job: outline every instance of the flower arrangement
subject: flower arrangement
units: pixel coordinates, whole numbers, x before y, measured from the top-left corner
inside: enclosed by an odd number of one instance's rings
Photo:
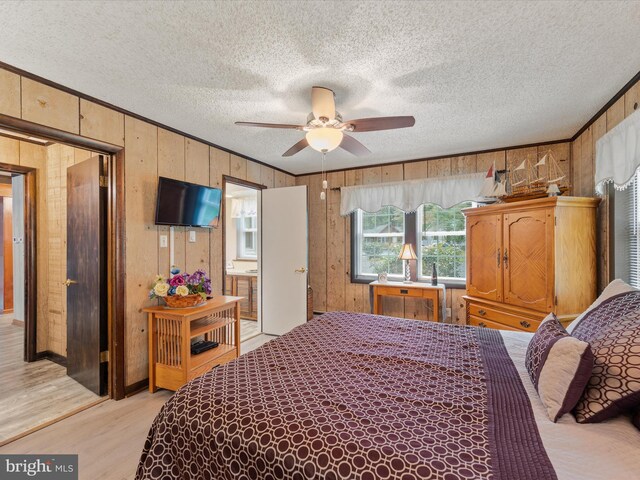
[[[170,306],[194,306],[203,303],[211,292],[211,280],[203,270],[197,270],[193,274],[181,273],[179,268],[172,266],[170,272],[171,276],[167,279],[160,275],[157,275],[149,293],[149,299],[161,298]]]

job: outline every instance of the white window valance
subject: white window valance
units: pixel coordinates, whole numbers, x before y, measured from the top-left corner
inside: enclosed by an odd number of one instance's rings
[[[340,214],[345,216],[358,209],[371,213],[377,212],[385,206],[394,206],[406,212],[416,211],[422,204],[436,204],[444,208],[449,208],[464,201],[474,201],[482,187],[485,175],[483,172],[463,175],[368,185],[341,187],[341,205]]]
[[[231,218],[252,217],[257,216],[257,198],[236,198],[232,199],[231,206]]]
[[[596,162],[595,183],[597,193],[603,194],[607,183],[613,183],[616,189],[625,189],[633,178],[640,165],[640,109],[638,109],[596,142]]]

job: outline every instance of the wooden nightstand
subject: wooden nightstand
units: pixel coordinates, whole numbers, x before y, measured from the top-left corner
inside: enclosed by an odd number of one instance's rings
[[[413,282],[408,284],[401,282],[390,282],[382,283],[375,281],[369,284],[372,289],[373,299],[373,314],[382,314],[382,296],[390,296],[420,298],[432,301],[435,320],[444,322],[446,318],[446,290],[443,284],[435,286],[425,283]],[[440,302],[440,295],[442,291],[442,302]],[[440,315],[441,319],[437,320]]]
[[[218,296],[198,307],[182,309],[171,309],[161,306],[146,308],[142,310],[148,313],[149,353],[149,389],[153,394],[159,387],[175,391],[190,380],[205,373],[215,366],[231,361],[240,356],[240,302],[244,297]],[[191,340],[202,335],[207,340],[218,342],[218,347],[196,355],[191,354]]]

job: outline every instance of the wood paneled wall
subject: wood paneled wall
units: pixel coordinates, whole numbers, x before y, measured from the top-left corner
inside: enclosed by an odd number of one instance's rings
[[[0,68],[0,113],[72,133],[124,147],[125,157],[125,212],[126,218],[125,383],[128,387],[147,378],[147,346],[146,317],[140,310],[151,303],[147,297],[152,278],[159,273],[167,274],[169,269],[169,248],[160,248],[159,235],[168,235],[168,228],[154,226],[155,198],[158,176],[162,175],[221,187],[223,174],[273,187],[290,186],[296,184],[293,176],[213,147],[63,91]],[[64,293],[56,283],[67,268],[60,263],[62,259],[63,230],[67,226],[63,218],[47,218],[45,214],[58,206],[50,195],[63,197],[62,183],[66,176],[61,173],[75,156],[65,147],[57,145],[50,147],[59,155],[59,159],[48,158],[46,148],[0,137],[0,162],[33,166],[38,169],[38,191],[47,193],[39,196],[38,237],[38,283],[44,290],[51,289],[51,305],[48,300],[49,295],[38,295],[38,351],[50,350],[63,355],[66,331]],[[224,262],[222,258],[222,230],[196,229],[196,243],[188,243],[186,229],[175,228],[175,263],[188,271],[203,267],[211,274],[214,291],[221,294]],[[52,185],[53,192],[49,192],[47,182],[47,168],[50,164],[52,171]],[[53,260],[45,253],[52,247],[52,255],[59,260]]]
[[[309,258],[310,282],[314,295],[314,311],[320,312],[342,310],[357,312],[370,312],[369,285],[350,283],[350,244],[351,240],[350,219],[340,216],[340,191],[331,189],[342,186],[370,184],[446,176],[485,171],[495,162],[497,169],[505,169],[506,162],[520,160],[526,157],[541,158],[549,149],[553,150],[567,172],[571,170],[570,143],[558,143],[553,145],[505,150],[481,154],[458,156],[328,173],[329,190],[326,201],[320,201],[321,178],[319,174],[296,177],[297,185],[307,185],[309,193]],[[383,310],[384,315],[408,318],[425,319],[433,318],[431,307],[426,306],[424,301],[389,297],[384,299]],[[448,288],[447,293],[447,307],[452,310],[448,321],[454,323],[465,323],[465,307],[462,296],[467,292],[463,289]]]
[[[160,235],[170,235],[169,227],[154,225],[155,199],[158,176],[164,176],[191,181],[216,187],[222,187],[224,174],[264,185],[268,188],[294,185],[294,177],[273,169],[212,147],[128,116],[125,119],[125,146],[126,226],[127,235],[126,252],[126,351],[127,359],[126,383],[130,385],[143,380],[147,377],[147,344],[146,317],[140,309],[153,303],[147,299],[151,281],[156,274],[168,275],[170,266],[169,248],[160,248]],[[222,293],[223,270],[224,262],[222,256],[222,228],[211,230],[207,229],[174,227],[174,264],[189,272],[202,267],[211,274],[214,293]],[[188,230],[196,230],[196,243],[188,242]]]
[[[595,196],[595,186],[594,182],[595,168],[596,142],[605,134],[617,125],[639,107],[640,103],[640,81],[634,85],[602,114],[577,138],[571,144],[573,163],[572,183],[574,196]],[[609,260],[610,247],[609,242],[610,235],[609,198],[605,194],[598,209],[598,286],[600,291],[608,284],[613,274]]]

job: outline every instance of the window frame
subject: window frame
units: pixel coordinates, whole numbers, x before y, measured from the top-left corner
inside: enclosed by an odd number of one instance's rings
[[[350,214],[351,229],[350,240],[350,269],[351,283],[368,284],[377,279],[377,275],[370,275],[360,274],[358,270],[359,247],[360,243],[360,235],[358,235],[359,229],[358,211],[355,211]],[[404,221],[405,227],[403,244],[408,242],[407,238],[412,238],[415,245],[415,221],[410,221],[415,219],[415,213],[404,213]],[[389,275],[389,279],[393,281],[401,281],[405,278],[403,274],[395,275]],[[409,237],[408,231],[413,229],[413,237]],[[413,264],[412,266],[412,275],[413,273]]]
[[[416,213],[416,244],[414,244],[414,248],[418,257],[416,269],[417,280],[422,282],[431,283],[432,274],[426,275],[422,271],[422,249],[417,244],[418,239],[422,240],[422,234],[423,210],[424,204]],[[461,278],[440,276],[438,271],[438,283],[443,283],[448,287],[454,287],[458,285],[462,288],[466,288],[466,268],[465,271],[465,277]],[[465,226],[464,230],[465,242],[465,256],[467,247],[466,240],[466,216],[465,218]],[[477,208],[477,203],[473,202],[469,202],[472,203],[467,208]]]
[[[246,216],[243,214],[238,218],[236,219],[237,243],[237,256],[239,260],[257,260],[258,256],[257,239],[257,215],[253,216]],[[251,233],[253,237],[254,247],[251,251],[256,253],[252,254],[247,252],[245,238],[245,233]],[[255,228],[246,228],[245,220],[255,218]],[[254,223],[252,219],[251,223]]]
[[[358,212],[355,211],[350,214],[350,233],[349,237],[350,245],[350,277],[351,283],[360,284],[368,284],[378,279],[376,275],[363,275],[358,272],[359,238]],[[411,281],[418,283],[430,283],[431,277],[424,277],[418,278],[418,264],[421,260],[421,253],[417,250],[418,226],[418,212],[404,212],[405,222],[404,243],[411,243],[419,259],[410,261],[411,275]],[[446,279],[438,283],[443,283],[447,288],[462,289],[466,288],[466,278],[464,279]],[[390,275],[389,279],[393,281],[402,281],[405,275]]]

